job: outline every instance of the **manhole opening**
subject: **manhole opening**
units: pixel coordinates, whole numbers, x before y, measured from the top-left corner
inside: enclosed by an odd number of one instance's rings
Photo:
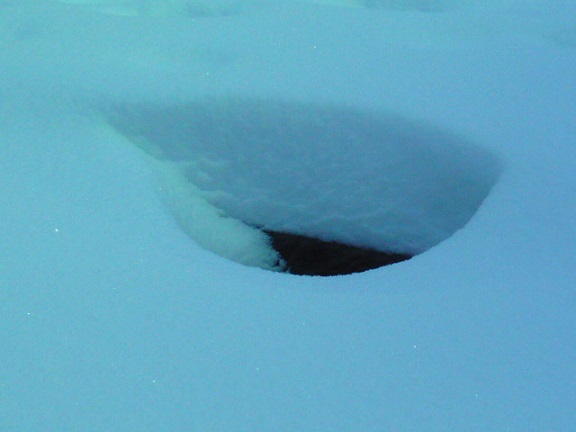
[[[201,246],[222,256],[246,265],[296,274],[329,276],[361,272],[406,260],[429,249],[464,227],[489,193],[500,173],[500,163],[490,152],[456,136],[392,114],[372,113],[341,106],[310,104],[281,100],[238,98],[213,98],[178,105],[158,106],[147,104],[125,105],[109,110],[109,119],[114,128],[145,152],[157,173],[163,197],[183,230]]]

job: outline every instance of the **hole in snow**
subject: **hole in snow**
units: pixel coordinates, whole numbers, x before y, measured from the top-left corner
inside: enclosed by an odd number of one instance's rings
[[[283,263],[283,267],[292,274],[307,275],[329,276],[356,273],[403,261],[411,258],[411,254],[404,254],[380,251],[375,249],[350,245],[332,241],[326,241],[311,237],[288,233],[265,230],[264,232],[270,236],[273,248],[279,253]]]
[[[183,229],[202,246],[222,256],[247,265],[300,274],[328,275],[353,273],[404,260],[427,250],[450,236],[470,220],[496,181],[500,164],[490,153],[452,135],[391,115],[376,115],[344,107],[315,105],[285,101],[238,99],[207,99],[180,105],[125,105],[113,110],[110,119],[115,128],[146,153],[157,172],[163,197]]]

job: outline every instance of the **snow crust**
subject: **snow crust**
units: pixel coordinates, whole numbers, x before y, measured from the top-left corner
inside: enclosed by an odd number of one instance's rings
[[[0,431],[251,431],[292,430],[329,431],[493,431],[573,431],[575,425],[576,295],[575,149],[576,73],[573,2],[468,2],[436,12],[343,7],[301,2],[245,2],[236,14],[205,16],[113,15],[82,5],[48,1],[0,1],[0,383]],[[109,126],[109,107],[171,107],[228,97],[240,100],[294,101],[305,106],[335,106],[403,119],[419,131],[440,130],[460,142],[472,142],[502,163],[502,173],[472,219],[450,237],[410,261],[356,275],[328,278],[299,277],[243,266],[206,251],[184,233],[166,202],[149,156]]]

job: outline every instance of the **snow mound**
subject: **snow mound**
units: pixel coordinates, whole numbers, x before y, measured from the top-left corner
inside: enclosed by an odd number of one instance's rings
[[[233,260],[272,269],[277,261],[269,243],[260,237],[261,230],[284,232],[394,253],[419,254],[449,237],[471,219],[496,182],[501,169],[498,159],[488,151],[461,138],[391,114],[369,113],[347,107],[307,104],[292,101],[227,98],[202,100],[173,106],[127,105],[113,109],[109,117],[114,127],[150,156],[164,179],[164,193],[170,196],[172,211],[188,234],[206,248]],[[246,261],[236,244],[233,251],[224,245],[248,233],[253,234],[245,243],[252,257],[262,257]],[[199,216],[198,208],[210,208]]]

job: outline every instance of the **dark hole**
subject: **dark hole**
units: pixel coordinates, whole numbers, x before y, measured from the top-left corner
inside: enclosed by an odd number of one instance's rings
[[[285,262],[285,271],[292,274],[301,275],[310,275],[327,276],[342,275],[361,272],[411,259],[412,255],[382,252],[374,249],[358,247],[332,241],[325,241],[301,235],[275,231],[265,230],[263,231],[270,236],[274,248]]]

